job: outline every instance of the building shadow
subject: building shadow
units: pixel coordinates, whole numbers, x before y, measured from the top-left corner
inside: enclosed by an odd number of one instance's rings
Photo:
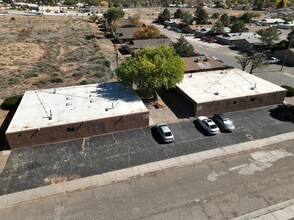
[[[193,110],[192,109],[187,107],[182,101],[182,99],[177,97],[177,96],[174,92],[170,91],[169,92],[164,89],[162,89],[158,91],[158,94],[162,100],[175,115],[176,117],[180,119],[183,118],[188,118],[195,117],[195,114],[193,114]]]
[[[0,151],[6,150],[10,150],[10,147],[8,143],[6,138],[5,133],[14,115],[16,111],[16,109],[12,109],[14,110],[10,110],[7,116],[3,122],[0,128]]]

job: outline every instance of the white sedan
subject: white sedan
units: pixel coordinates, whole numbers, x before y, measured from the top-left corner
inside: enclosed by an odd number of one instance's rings
[[[212,135],[214,135],[220,132],[220,131],[217,125],[210,119],[205,116],[199,116],[197,119],[198,124],[208,133]]]
[[[163,141],[167,143],[170,142],[174,141],[174,136],[167,124],[162,123],[158,123],[157,125],[156,123],[156,127]]]
[[[280,60],[274,57],[271,57],[268,62],[272,64],[275,64],[280,62]]]

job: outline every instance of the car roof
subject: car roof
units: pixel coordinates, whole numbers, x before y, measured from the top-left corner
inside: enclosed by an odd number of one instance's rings
[[[208,117],[204,116],[199,116],[198,119],[201,120],[208,119]]]
[[[225,115],[221,114],[216,114],[216,117],[219,117],[221,119],[227,119],[229,118]]]
[[[158,123],[157,125],[164,133],[169,132],[170,132],[170,130],[168,126],[169,125],[167,125],[163,123]]]

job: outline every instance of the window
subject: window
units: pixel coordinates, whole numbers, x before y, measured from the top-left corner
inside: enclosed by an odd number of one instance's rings
[[[149,118],[149,114],[143,114],[143,119],[148,119]]]
[[[67,130],[68,134],[70,132],[72,132],[76,131],[75,127],[68,127]]]
[[[97,129],[99,129],[105,126],[104,125],[102,122],[97,122],[99,123],[94,124],[94,128]]]
[[[250,102],[254,102],[256,99],[257,98],[251,97]]]
[[[233,103],[235,106],[238,102],[239,101],[233,101]]]

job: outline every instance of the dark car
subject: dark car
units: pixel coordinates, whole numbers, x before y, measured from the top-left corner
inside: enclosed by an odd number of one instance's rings
[[[228,132],[232,132],[235,128],[234,124],[232,122],[226,115],[220,114],[215,114],[213,117],[213,119],[222,131]]]

